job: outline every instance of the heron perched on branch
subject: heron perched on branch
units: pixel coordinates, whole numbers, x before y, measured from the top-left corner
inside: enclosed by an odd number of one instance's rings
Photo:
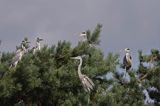
[[[36,46],[32,48],[33,50],[33,54],[34,54],[41,49],[41,46],[40,41],[43,41],[43,39],[41,39],[38,37],[37,36],[36,42]]]
[[[82,43],[83,42],[87,42],[88,43],[90,47],[95,47],[95,45],[90,42],[87,36],[87,33],[86,32],[82,32],[80,35]]]
[[[127,71],[131,68],[132,64],[132,58],[130,54],[130,50],[131,49],[127,48],[125,50],[125,55],[123,59],[123,68]]]
[[[95,86],[92,80],[87,76],[81,73],[82,59],[82,57],[80,56],[76,56],[78,57],[71,57],[71,59],[75,59],[80,61],[80,63],[78,67],[78,75],[82,83],[82,85],[84,89],[86,92],[91,92],[89,91],[93,90],[94,86]]]
[[[27,50],[25,46],[24,45],[28,43],[29,43],[31,42],[23,41],[22,40],[21,47],[20,48],[16,50],[16,53],[12,60],[10,68],[12,67],[16,67],[18,63],[22,58],[24,54],[24,52],[25,54]]]
[[[17,50],[15,55],[12,60],[10,68],[11,67],[16,67],[18,63],[22,58],[23,55],[25,51],[25,49],[21,48]]]
[[[88,39],[87,40],[87,36],[86,32],[82,32],[81,34],[80,32],[80,37],[82,37],[82,42],[86,42]]]

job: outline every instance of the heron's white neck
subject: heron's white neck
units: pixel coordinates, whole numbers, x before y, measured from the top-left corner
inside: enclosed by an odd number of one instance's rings
[[[78,67],[78,75],[79,75],[83,74],[81,72],[82,60],[82,58],[78,59],[80,60],[80,63]]]
[[[84,42],[88,40],[87,37],[88,36],[82,36],[82,41]]]
[[[23,55],[25,51],[23,51],[23,50],[19,52],[20,59],[19,57],[20,61],[21,60]]]
[[[25,53],[27,51],[24,45],[22,43],[22,49]]]
[[[39,51],[41,49],[40,42],[38,42],[37,40],[36,45]]]
[[[132,63],[132,61],[130,57],[130,53],[128,52],[127,51],[125,55],[128,62]]]
[[[131,54],[128,52],[124,53],[127,54]]]

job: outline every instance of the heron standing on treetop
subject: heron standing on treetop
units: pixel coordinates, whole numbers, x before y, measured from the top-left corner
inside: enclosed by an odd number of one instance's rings
[[[20,48],[17,50],[15,55],[12,60],[10,68],[14,66],[15,67],[16,67],[18,63],[22,58],[22,57],[26,51],[26,49],[23,43],[21,43],[21,48]],[[27,42],[26,41],[26,43],[27,43]],[[29,42],[28,41],[28,43],[29,43]]]
[[[86,32],[82,32],[80,35],[82,43],[83,42],[87,42],[88,43],[90,47],[95,47],[95,45],[90,42],[87,36],[87,33]]]
[[[43,41],[43,39],[41,39],[38,37],[37,37],[36,41],[36,45],[37,46],[33,47],[33,54],[34,54],[39,50],[41,49],[40,41]]]
[[[125,50],[125,55],[123,59],[123,68],[127,71],[131,68],[132,64],[132,58],[130,54],[130,50],[131,49],[127,48]]]
[[[80,61],[80,63],[78,67],[78,75],[82,83],[82,85],[84,89],[86,92],[91,92],[89,91],[93,90],[94,86],[95,86],[92,80],[87,76],[81,73],[82,59],[82,57],[80,56],[76,56],[78,57],[71,57],[71,59],[81,60]]]
[[[81,38],[82,36],[82,42],[86,42],[88,39],[87,40],[87,36],[86,32],[82,32],[80,35]]]

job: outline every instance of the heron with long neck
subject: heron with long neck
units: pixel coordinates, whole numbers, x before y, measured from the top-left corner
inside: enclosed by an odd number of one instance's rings
[[[86,92],[91,92],[89,91],[93,90],[94,86],[95,86],[92,80],[87,76],[81,73],[82,59],[82,57],[80,56],[76,56],[78,57],[73,57],[70,59],[75,59],[80,61],[80,63],[78,67],[78,75],[82,83],[82,85],[84,89]]]
[[[40,42],[41,41],[43,41],[43,39],[41,39],[38,37],[36,41],[36,46],[38,49],[39,51],[41,49]]]
[[[12,67],[16,67],[19,61],[21,61],[21,60],[23,56],[26,51],[26,49],[24,45],[22,44],[21,43],[21,48],[19,48],[16,52],[15,56],[13,57],[12,62],[10,68]]]
[[[44,40],[42,38],[41,40],[38,36],[36,40],[36,45],[37,46],[33,47],[33,54],[37,53],[36,52],[41,50],[41,46],[40,42]]]
[[[124,67],[127,72],[131,67],[132,65],[132,58],[130,54],[130,50],[131,49],[127,48],[125,50],[125,55],[123,59],[123,69]]]

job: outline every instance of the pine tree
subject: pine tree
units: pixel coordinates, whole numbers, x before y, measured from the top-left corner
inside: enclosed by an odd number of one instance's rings
[[[139,60],[140,62],[138,70],[134,70],[130,70],[129,74],[131,78],[130,83],[121,83],[121,79],[117,78],[115,74],[117,69],[116,67],[120,65],[119,58],[119,54],[110,53],[105,57],[102,50],[96,46],[100,44],[100,34],[102,27],[99,23],[93,31],[89,30],[87,32],[87,42],[80,42],[74,47],[72,47],[70,42],[64,41],[59,41],[57,45],[53,45],[50,47],[46,45],[43,46],[40,51],[38,51],[34,54],[30,52],[25,53],[22,59],[18,64],[17,67],[9,69],[10,64],[12,59],[15,54],[13,52],[7,53],[3,53],[0,66],[0,105],[3,106],[8,106],[13,105],[17,106],[24,105],[47,106],[65,105],[70,106],[74,105],[77,106],[84,106],[88,105],[93,106],[99,106],[103,105],[108,106],[144,106],[144,96],[142,92],[143,88],[139,87],[140,83],[145,87],[153,86],[160,90],[159,76],[160,64],[160,56],[159,51],[155,49],[151,50],[151,55],[145,55],[139,50]],[[95,85],[94,90],[88,93],[84,90],[81,82],[78,76],[77,69],[79,61],[75,61],[70,58],[76,56],[82,56],[83,62],[81,70],[83,74],[84,74],[91,78]],[[115,79],[113,80],[102,79],[100,80],[95,77],[104,75],[109,72],[112,72]],[[143,62],[150,62],[154,63],[153,67],[148,67],[144,66]],[[136,71],[141,74],[140,78],[146,75],[143,79],[139,80],[135,77]],[[22,43],[24,43],[25,47],[29,49],[29,45],[25,45],[25,42],[29,42],[27,38],[25,38]],[[154,94],[149,94],[153,97],[159,97],[159,95]],[[20,46],[17,46],[17,50]]]

